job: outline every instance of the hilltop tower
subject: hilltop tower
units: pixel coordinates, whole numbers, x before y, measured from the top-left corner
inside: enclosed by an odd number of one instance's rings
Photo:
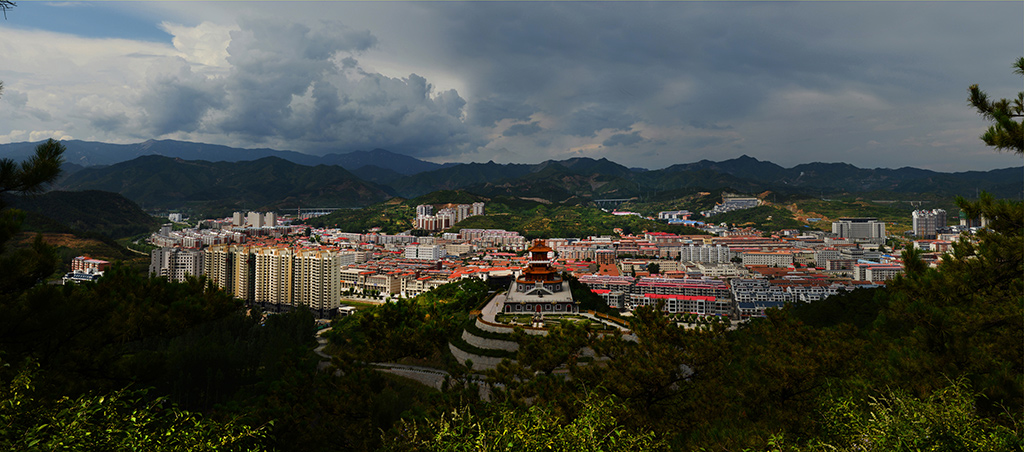
[[[529,261],[523,273],[512,282],[505,300],[501,309],[503,313],[523,313],[566,314],[579,312],[578,305],[573,299],[567,282],[562,279],[551,265],[549,254],[554,252],[543,240],[538,240],[528,251]]]

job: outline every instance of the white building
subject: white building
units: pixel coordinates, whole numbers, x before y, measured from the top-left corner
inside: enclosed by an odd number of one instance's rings
[[[833,223],[832,228],[832,232],[842,238],[867,241],[875,243],[884,243],[886,237],[885,226],[884,222],[880,222],[875,218],[842,218],[838,221]]]
[[[204,271],[204,255],[202,250],[164,247],[152,251],[149,272],[151,276],[165,277],[172,281],[184,282],[189,275],[196,276],[202,275]]]
[[[440,260],[444,255],[444,250],[442,246],[438,245],[420,245],[415,244],[405,247],[405,259],[430,260]]]
[[[860,263],[854,265],[853,279],[857,281],[883,282],[893,278],[897,275],[903,273],[903,269],[901,265],[870,263]]]
[[[679,248],[680,261],[686,262],[719,263],[728,263],[736,254],[730,250],[727,246],[717,245],[697,245],[691,244],[689,245],[684,245]]]
[[[743,266],[754,265],[758,265],[784,267],[789,266],[793,264],[793,254],[788,252],[748,252],[740,254]]]
[[[259,212],[249,212],[247,216],[247,223],[251,226],[256,228],[260,228],[265,225],[264,220],[264,216]]]

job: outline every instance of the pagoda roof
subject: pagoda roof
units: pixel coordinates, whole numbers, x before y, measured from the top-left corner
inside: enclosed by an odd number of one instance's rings
[[[534,245],[527,251],[531,253],[538,252],[550,252],[554,250],[547,246],[544,240],[537,240]]]

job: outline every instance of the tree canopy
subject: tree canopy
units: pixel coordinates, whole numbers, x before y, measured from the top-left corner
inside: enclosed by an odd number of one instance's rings
[[[994,123],[989,128],[980,138],[988,145],[1002,151],[1010,151],[1020,154],[1024,154],[1024,129],[1016,118],[1024,117],[1024,92],[1020,92],[1012,101],[1004,98],[997,101],[990,101],[987,94],[976,84],[969,86],[969,103],[986,119]],[[1024,57],[1020,57],[1013,65],[1015,73],[1024,76]]]

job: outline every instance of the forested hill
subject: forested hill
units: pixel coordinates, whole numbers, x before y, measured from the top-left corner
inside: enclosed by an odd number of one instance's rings
[[[153,231],[159,224],[156,218],[149,215],[133,202],[120,194],[96,190],[74,192],[62,191],[53,191],[37,196],[12,198],[11,205],[30,214],[23,229],[34,232],[80,232],[90,234],[99,234],[114,239],[138,235]]]
[[[61,188],[67,190],[101,190],[120,193],[146,209],[187,209],[217,215],[229,215],[232,210],[253,209],[291,209],[302,206],[352,207],[370,204],[389,198],[389,193],[375,184],[361,180],[341,167],[324,165],[303,166],[275,157],[243,162],[223,162],[189,161],[158,156],[144,156],[133,160],[106,167],[83,169],[71,175],[61,183]]]
[[[725,188],[746,193],[773,192],[809,196],[878,192],[905,194],[925,193],[950,198],[957,196],[974,197],[978,191],[986,191],[999,197],[1020,198],[1024,181],[1024,170],[1017,168],[949,173],[912,168],[888,169],[883,168],[865,169],[842,163],[807,163],[787,169],[773,163],[745,156],[720,162],[703,161],[650,171],[635,171],[609,161],[580,158],[561,161],[549,161],[535,165],[486,163],[458,165],[393,180],[390,185],[398,195],[412,197],[438,190],[464,189],[487,196],[502,194],[526,193],[558,203],[572,196],[607,198],[626,198],[685,188],[712,190]]]

